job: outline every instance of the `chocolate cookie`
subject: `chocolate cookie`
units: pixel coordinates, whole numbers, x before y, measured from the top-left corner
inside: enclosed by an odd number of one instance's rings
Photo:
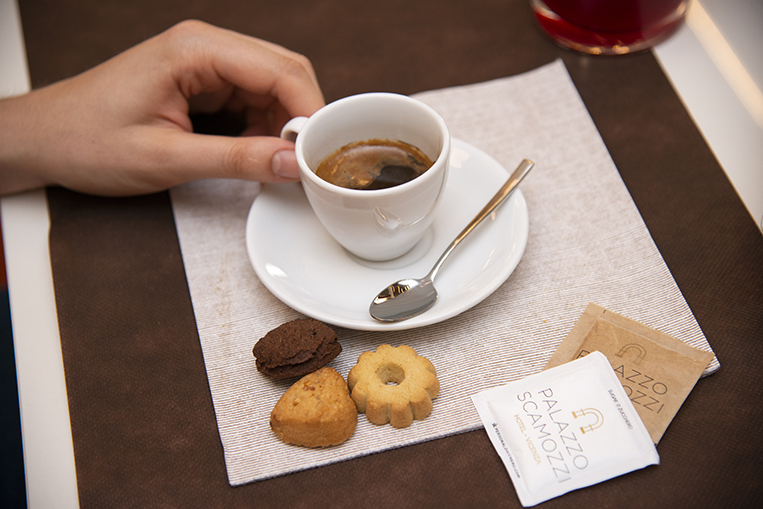
[[[284,324],[270,331],[253,346],[253,354],[256,359],[256,368],[264,375],[274,379],[281,379],[306,375],[324,366],[338,355],[342,350],[335,332],[323,323],[313,319],[298,319]]]

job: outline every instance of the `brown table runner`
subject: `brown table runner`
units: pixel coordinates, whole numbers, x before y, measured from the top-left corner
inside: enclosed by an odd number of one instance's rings
[[[382,6],[352,2],[214,2],[207,6],[156,1],[72,7],[24,2],[20,5],[34,87],[80,72],[182,18],[195,17],[278,42],[311,57],[328,100],[373,89],[410,93],[516,74],[562,57],[656,243],[724,368],[717,375],[700,381],[659,445],[662,464],[547,502],[548,507],[611,506],[623,507],[740,506],[763,498],[763,443],[757,438],[762,383],[760,341],[763,334],[763,239],[651,54],[609,59],[591,58],[557,49],[535,29],[525,0],[458,2],[387,2]],[[507,475],[483,431],[475,431],[236,488],[229,488],[167,194],[127,199],[93,198],[51,189],[51,252],[70,407],[81,506],[86,507],[157,506],[340,506],[376,504],[409,506],[520,506]]]

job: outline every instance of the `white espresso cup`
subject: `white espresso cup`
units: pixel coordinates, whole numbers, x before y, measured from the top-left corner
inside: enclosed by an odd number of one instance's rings
[[[444,189],[448,170],[451,141],[448,129],[443,119],[428,105],[407,96],[388,93],[369,93],[350,96],[328,104],[310,117],[296,117],[285,125],[281,134],[283,138],[295,140],[295,149],[302,184],[309,202],[318,219],[334,239],[351,253],[366,260],[383,261],[397,258],[412,249],[423,236],[433,221],[435,208]],[[433,161],[433,165],[421,175],[405,183],[384,189],[370,190],[349,189],[330,183],[316,175],[315,171],[323,160],[338,149],[348,144],[369,139],[398,140],[417,147]]]

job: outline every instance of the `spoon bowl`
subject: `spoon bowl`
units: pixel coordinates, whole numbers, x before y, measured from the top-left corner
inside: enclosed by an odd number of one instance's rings
[[[379,293],[372,303],[370,309],[371,316],[380,321],[391,322],[402,321],[420,315],[434,305],[438,297],[438,295],[430,276],[420,279],[405,279],[397,282],[387,287]]]
[[[374,299],[369,308],[370,315],[375,319],[382,322],[397,322],[409,319],[424,313],[434,305],[438,296],[434,284],[434,279],[446,259],[459,244],[488,216],[506,200],[535,164],[531,160],[524,159],[496,194],[459,234],[441,255],[428,274],[420,279],[403,279],[392,284],[383,289]]]

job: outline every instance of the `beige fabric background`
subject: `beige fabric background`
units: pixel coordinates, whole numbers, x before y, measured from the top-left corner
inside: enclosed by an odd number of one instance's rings
[[[271,295],[258,281],[248,259],[244,238],[247,213],[261,186],[255,183],[204,180],[172,190],[173,208],[231,485],[237,485],[476,428],[482,425],[469,397],[476,392],[540,371],[591,301],[704,349],[711,349],[657,250],[561,60],[525,74],[484,83],[429,92],[416,96],[439,111],[450,127],[452,135],[477,146],[511,169],[523,158],[533,159],[537,166],[522,184],[530,215],[530,234],[524,257],[508,281],[478,306],[446,322],[411,331],[367,332],[337,329],[344,351],[331,365],[345,377],[360,353],[384,343],[410,345],[436,365],[442,389],[430,417],[402,430],[369,424],[361,414],[356,434],[343,445],[323,451],[283,445],[269,430],[268,414],[290,383],[269,381],[256,372],[250,348],[269,330],[299,315]],[[719,369],[717,358],[709,365],[706,374]]]

